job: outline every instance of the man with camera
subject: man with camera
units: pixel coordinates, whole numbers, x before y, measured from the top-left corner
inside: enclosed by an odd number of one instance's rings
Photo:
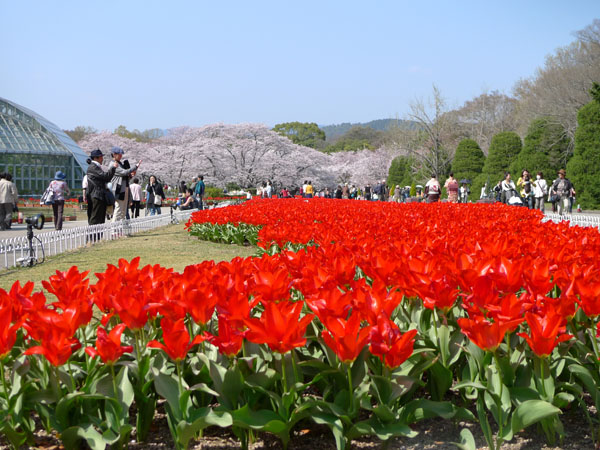
[[[110,181],[115,173],[118,163],[114,160],[110,165],[108,171],[105,171],[102,165],[103,157],[103,153],[98,149],[91,151],[91,158],[88,162],[87,177],[87,193],[88,199],[92,203],[87,207],[92,209],[88,220],[88,225],[104,224],[106,216],[107,198],[106,199],[107,192],[106,183]]]
[[[138,169],[141,163],[141,159],[136,166],[130,167],[128,160],[121,161],[123,156],[123,149],[115,146],[111,150],[111,154],[117,165],[114,175],[111,181],[113,185],[111,189],[115,198],[115,206],[112,221],[114,222],[126,219],[127,210],[129,202],[129,182],[130,178]]]

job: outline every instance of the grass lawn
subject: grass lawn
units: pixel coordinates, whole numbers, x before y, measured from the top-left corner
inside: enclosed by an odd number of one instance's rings
[[[106,242],[82,249],[48,258],[45,263],[29,268],[19,268],[0,271],[0,288],[8,290],[17,279],[22,283],[28,281],[34,281],[37,289],[42,289],[41,280],[46,280],[58,270],[64,271],[75,265],[79,267],[80,271],[90,270],[90,279],[93,284],[97,279],[93,273],[103,272],[108,264],[116,264],[121,257],[130,260],[137,256],[141,257],[140,265],[157,264],[182,272],[185,266],[197,263],[206,260],[213,260],[217,261],[230,260],[237,256],[252,256],[255,252],[255,247],[245,247],[233,245],[210,243],[189,235],[184,229],[184,224],[179,224],[159,228],[154,230],[113,241]]]

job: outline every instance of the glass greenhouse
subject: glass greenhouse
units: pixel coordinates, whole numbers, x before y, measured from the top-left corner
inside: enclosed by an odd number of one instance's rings
[[[86,160],[88,156],[64,131],[54,124],[36,113],[30,110],[0,97],[0,172],[7,172],[11,173],[20,195],[42,194],[57,170],[62,170],[67,176],[66,181],[71,189],[80,189],[83,176],[87,168]]]

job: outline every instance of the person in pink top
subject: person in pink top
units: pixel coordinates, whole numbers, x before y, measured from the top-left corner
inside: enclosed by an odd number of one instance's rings
[[[54,193],[54,201],[52,205],[53,211],[54,225],[56,230],[62,230],[65,196],[70,195],[70,190],[65,180],[67,176],[59,169],[55,174],[55,178],[51,181],[49,186]]]
[[[446,188],[448,196],[448,200],[453,203],[458,203],[458,197],[459,185],[458,181],[454,177],[452,171],[446,181],[444,187]]]

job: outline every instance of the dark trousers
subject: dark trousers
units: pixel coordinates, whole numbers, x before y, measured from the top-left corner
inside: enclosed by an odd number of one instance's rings
[[[132,201],[131,210],[131,214],[132,218],[136,218],[139,217],[140,205],[141,202],[139,201],[134,200]]]
[[[13,203],[0,203],[0,230],[10,229],[12,224],[12,219]]]
[[[92,200],[91,208],[92,210],[88,222],[89,225],[104,224],[106,219],[106,204],[103,200],[94,198]],[[102,239],[102,233],[100,232],[98,233],[93,233],[88,237],[88,241],[94,242]]]
[[[63,219],[64,205],[64,200],[57,200],[52,204],[54,224],[56,230],[62,230]]]

